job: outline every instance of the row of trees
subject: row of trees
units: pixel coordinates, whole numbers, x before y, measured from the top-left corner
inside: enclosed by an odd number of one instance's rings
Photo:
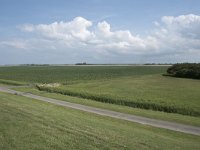
[[[174,64],[173,66],[169,67],[167,71],[168,75],[174,76],[176,77],[191,78],[196,79],[200,79],[200,63],[184,63],[180,64]]]

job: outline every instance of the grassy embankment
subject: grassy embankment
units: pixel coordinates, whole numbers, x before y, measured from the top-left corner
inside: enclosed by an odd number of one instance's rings
[[[19,96],[1,93],[0,94],[0,149],[44,149],[80,149],[141,149],[182,149],[180,150],[191,149],[195,150],[200,148],[200,137],[171,131],[147,126],[114,119],[107,117],[103,117],[71,109],[67,109],[62,107]]]
[[[183,115],[175,113],[169,113],[157,111],[142,109],[138,108],[134,108],[126,106],[119,105],[107,103],[104,103],[92,100],[86,99],[81,98],[77,97],[70,96],[57,93],[51,93],[44,91],[40,91],[37,89],[33,87],[16,87],[18,88],[14,88],[14,90],[23,91],[21,92],[26,92],[42,96],[52,98],[69,102],[81,104],[94,107],[106,109],[115,111],[125,113],[142,116],[150,118],[158,119],[162,120],[169,121],[186,124],[190,125],[199,126],[200,128],[200,117],[189,116],[187,115]]]

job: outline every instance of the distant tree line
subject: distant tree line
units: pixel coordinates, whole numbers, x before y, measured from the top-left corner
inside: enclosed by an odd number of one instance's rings
[[[180,64],[175,64],[168,68],[167,71],[168,75],[172,76],[177,77],[187,78],[200,79],[200,63],[184,63]]]
[[[146,63],[143,65],[172,65],[172,63]]]
[[[83,63],[77,63],[74,65],[89,65],[85,62],[81,62]]]
[[[50,66],[50,64],[20,64],[20,66]]]

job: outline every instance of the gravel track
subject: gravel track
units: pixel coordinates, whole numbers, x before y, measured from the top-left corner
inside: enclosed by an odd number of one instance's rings
[[[200,136],[200,127],[199,127],[177,123],[166,121],[165,121],[143,117],[117,112],[104,109],[97,108],[69,102],[59,100],[45,97],[40,96],[28,93],[21,92],[9,89],[9,87],[1,87],[0,85],[0,92],[10,93],[11,94],[20,95],[26,97],[35,99],[46,102],[53,103],[53,104],[71,108],[100,115],[115,118],[132,122],[135,122],[140,124],[147,125],[155,127],[167,129],[171,130]]]

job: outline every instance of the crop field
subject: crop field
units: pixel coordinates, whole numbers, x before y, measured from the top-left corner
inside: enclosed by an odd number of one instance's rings
[[[13,149],[17,150],[28,149],[66,149],[66,147],[69,149],[135,149],[135,148],[143,150],[144,149],[182,149],[180,150],[189,149],[196,150],[200,148],[200,137],[162,129],[155,128],[119,120],[107,117],[103,117],[87,113],[72,109],[68,109],[51,104],[15,95],[0,93],[0,149]]]
[[[49,84],[37,84],[38,89],[53,93],[58,93],[71,96],[78,97],[101,102],[127,106],[137,108],[148,109],[160,111],[200,117],[200,80],[176,78],[161,75],[166,72],[167,66],[32,66],[34,67],[26,66],[19,66],[17,67],[0,67],[0,81],[5,81],[17,83],[27,83],[31,84],[42,83],[51,83]],[[47,85],[53,85],[53,83],[59,83],[57,87]]]
[[[143,75],[145,76],[133,77],[127,77],[115,79],[104,81],[95,81],[87,83],[81,83],[77,84],[65,85],[57,87],[39,86],[38,88],[41,90],[45,90],[51,92],[55,92],[63,94],[75,96],[94,100],[104,102],[111,103],[133,107],[169,112],[184,114],[185,115],[200,116],[200,90],[199,92],[200,86],[200,80],[179,79],[179,78],[164,77],[161,75]]]
[[[107,150],[200,150],[200,8],[200,0],[151,1],[145,0],[63,0],[59,1],[51,0],[0,0],[0,137],[0,150]]]
[[[83,82],[93,80],[105,80],[119,77],[130,76],[139,76],[144,75],[161,73],[166,71],[167,67],[163,66],[159,67],[147,66],[31,66],[15,66],[13,67],[0,67],[0,79],[3,79],[17,81],[31,83],[51,83],[60,82],[58,83],[66,84],[74,82]]]
[[[180,123],[197,126],[200,127],[200,91],[200,80],[179,78],[164,76],[162,75],[166,72],[167,66],[17,66],[13,67],[0,67],[0,85],[15,85],[13,89],[56,99],[84,105],[116,111],[151,118]],[[195,150],[200,148],[200,137],[187,134],[152,127],[96,115],[47,103],[16,95],[0,93],[0,149],[66,149],[66,147],[70,149],[133,149],[137,146],[137,149],[193,149]],[[30,85],[29,87],[19,86],[18,88],[16,85]]]

